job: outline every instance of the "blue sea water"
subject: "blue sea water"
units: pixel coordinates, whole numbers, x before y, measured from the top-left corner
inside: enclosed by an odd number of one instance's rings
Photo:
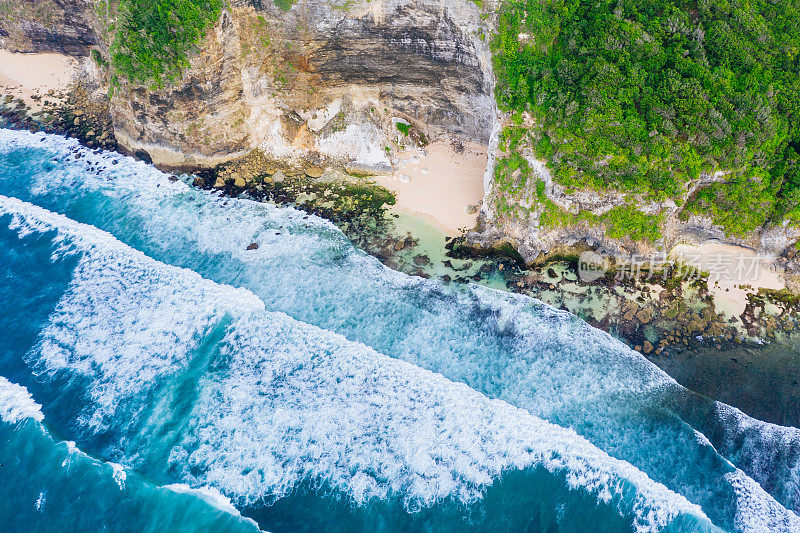
[[[215,530],[312,531],[800,531],[800,434],[797,429],[762,423],[730,407],[690,393],[628,347],[574,317],[531,299],[475,286],[452,285],[398,274],[356,249],[331,223],[291,209],[195,190],[145,164],[112,153],[92,152],[60,137],[0,129],[0,503],[7,530],[208,531]]]

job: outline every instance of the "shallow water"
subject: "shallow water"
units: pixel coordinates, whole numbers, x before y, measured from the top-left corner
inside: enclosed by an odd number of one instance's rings
[[[521,531],[791,531],[800,529],[800,437],[797,430],[758,422],[731,408],[686,391],[655,366],[608,335],[532,299],[477,286],[450,285],[395,273],[356,249],[330,223],[287,208],[223,198],[172,181],[153,168],[115,154],[93,153],[58,137],[0,130],[0,260],[5,278],[0,293],[0,373],[15,393],[0,396],[4,456],[23,455],[20,449],[55,459],[71,440],[98,477],[119,487],[82,498],[69,518],[63,511],[69,489],[79,492],[96,483],[62,472],[56,460],[36,466],[21,461],[12,483],[2,486],[4,504],[21,509],[28,522],[47,532],[62,520],[91,520],[110,530],[146,530],[162,511],[166,520],[179,520],[176,496],[198,508],[181,527],[254,528],[249,516],[262,530],[402,531],[496,530]],[[130,523],[120,524],[118,498],[133,506]],[[122,465],[129,481],[120,489],[110,462]],[[49,475],[58,489],[36,507]],[[28,392],[42,407],[29,417]],[[43,487],[16,491],[30,477]]]

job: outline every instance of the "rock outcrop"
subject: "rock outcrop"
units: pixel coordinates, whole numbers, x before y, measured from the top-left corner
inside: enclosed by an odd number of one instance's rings
[[[8,0],[0,3],[0,46],[14,52],[55,52],[75,56],[87,56],[91,47],[100,43],[96,23],[95,2],[91,0]]]
[[[482,9],[472,0],[300,0],[285,12],[271,1],[232,0],[189,60],[191,65],[174,85],[159,90],[122,81],[114,90],[110,105],[116,136],[122,148],[148,157],[156,164],[169,167],[205,167],[234,159],[256,148],[277,158],[323,158],[368,170],[389,168],[387,149],[398,136],[394,123],[401,118],[428,140],[445,134],[487,143],[491,127],[492,92],[491,57],[486,36],[491,34],[490,22],[482,20]],[[52,51],[85,57],[93,46],[108,60],[110,39],[107,29],[116,14],[102,11],[91,0],[19,0],[6,3],[13,14],[0,22],[3,47],[16,51]]]

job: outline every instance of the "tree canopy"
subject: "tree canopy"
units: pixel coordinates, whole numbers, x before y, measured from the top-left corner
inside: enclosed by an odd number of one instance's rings
[[[725,179],[691,197],[685,209],[691,212],[707,212],[733,232],[748,232],[771,218],[793,215],[800,190],[798,163],[800,147],[800,2],[796,0],[706,0],[685,2],[669,0],[507,0],[501,9],[498,34],[493,43],[498,84],[497,97],[500,108],[514,112],[529,111],[536,123],[533,142],[538,157],[546,161],[556,180],[567,186],[629,189],[657,198],[677,197],[686,190],[685,184],[703,173],[725,175]],[[736,219],[735,210],[748,210],[750,217]]]
[[[188,55],[204,35],[207,28],[219,18],[224,0],[120,0],[117,26],[111,47],[111,60],[118,74],[135,83],[148,83],[158,86],[174,82],[188,65]]]

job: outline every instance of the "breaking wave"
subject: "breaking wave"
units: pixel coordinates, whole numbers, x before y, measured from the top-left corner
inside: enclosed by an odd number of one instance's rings
[[[357,250],[330,223],[290,209],[196,191],[146,165],[115,154],[89,151],[58,137],[0,130],[0,191],[70,217],[65,217],[7,197],[1,207],[17,234],[54,232],[54,253],[78,257],[71,279],[27,358],[37,374],[70,382],[88,401],[76,419],[81,431],[102,436],[104,455],[197,487],[211,484],[243,506],[294,498],[299,486],[345,495],[358,503],[399,497],[406,510],[432,507],[444,499],[476,506],[518,470],[544,472],[620,511],[639,529],[667,527],[678,516],[707,517],[723,529],[789,531],[798,527],[798,486],[798,431],[792,428],[773,427],[685,391],[664,373],[608,335],[532,299],[475,286],[459,287],[397,274]],[[245,250],[250,242],[260,243],[257,251]]]

